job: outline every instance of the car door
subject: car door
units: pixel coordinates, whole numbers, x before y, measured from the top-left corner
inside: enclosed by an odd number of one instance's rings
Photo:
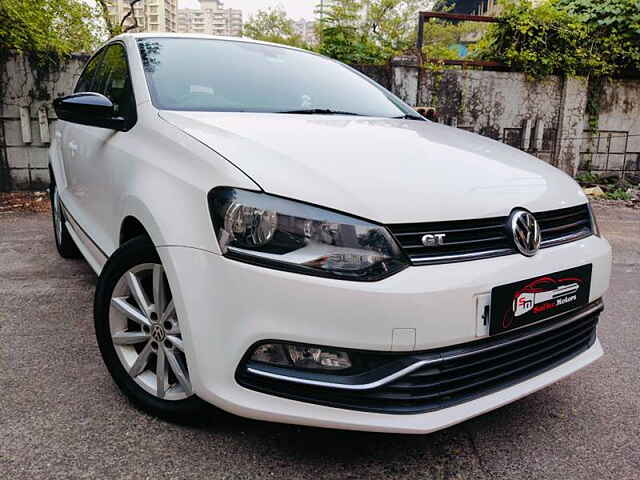
[[[63,203],[74,219],[84,224],[85,214],[83,210],[84,203],[77,201],[85,196],[84,187],[80,176],[83,164],[83,156],[81,151],[84,147],[84,142],[80,142],[81,136],[79,132],[82,126],[68,122],[58,121],[56,127],[56,139],[62,161],[62,178],[57,178],[57,188]],[[97,70],[102,61],[105,50],[104,48],[94,55],[92,59],[88,62],[77,83],[74,93],[87,92],[92,92]]]
[[[107,255],[111,253],[117,241],[114,237],[113,225],[116,214],[115,208],[119,193],[117,187],[113,182],[115,176],[114,169],[122,165],[121,161],[129,156],[126,144],[133,134],[131,130],[125,132],[85,125],[75,125],[70,130],[67,141],[75,180],[69,183],[69,189],[77,216],[76,221],[95,244]],[[103,94],[113,102],[115,112],[124,118],[130,127],[136,123],[136,111],[125,47],[120,43],[113,43],[105,48],[96,70],[90,91]]]

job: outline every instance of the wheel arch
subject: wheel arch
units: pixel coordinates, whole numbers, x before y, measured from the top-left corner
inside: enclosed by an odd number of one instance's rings
[[[148,237],[155,247],[165,244],[161,231],[155,218],[148,208],[139,198],[132,196],[128,196],[125,200],[120,219],[115,237],[117,243],[114,247],[114,250],[127,241],[137,236],[144,235]]]
[[[119,246],[130,240],[136,237],[141,236],[145,236],[152,239],[147,230],[144,226],[136,217],[132,215],[128,215],[122,220],[120,228],[119,239]]]

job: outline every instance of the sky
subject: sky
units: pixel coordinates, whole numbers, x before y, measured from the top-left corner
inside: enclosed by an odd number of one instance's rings
[[[283,7],[289,16],[294,19],[304,18],[310,20],[314,18],[314,13],[315,7],[319,0],[223,0],[224,8],[236,8],[242,10],[245,21],[254,13],[259,10],[279,5]],[[179,8],[199,8],[198,0],[179,0]]]

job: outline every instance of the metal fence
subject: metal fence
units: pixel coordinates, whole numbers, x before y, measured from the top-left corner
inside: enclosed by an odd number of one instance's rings
[[[601,174],[608,173],[618,173],[622,179],[628,174],[640,175],[640,152],[629,151],[629,147],[632,140],[640,136],[623,130],[585,130],[581,149],[579,171],[587,171]]]

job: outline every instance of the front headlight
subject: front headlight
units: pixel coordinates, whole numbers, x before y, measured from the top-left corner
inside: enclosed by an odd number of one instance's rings
[[[371,281],[378,280],[397,272],[406,267],[408,263],[391,235],[384,227],[362,220],[306,204],[262,193],[223,187],[212,189],[208,196],[209,206],[214,228],[223,256],[269,267],[307,274],[352,280]]]

